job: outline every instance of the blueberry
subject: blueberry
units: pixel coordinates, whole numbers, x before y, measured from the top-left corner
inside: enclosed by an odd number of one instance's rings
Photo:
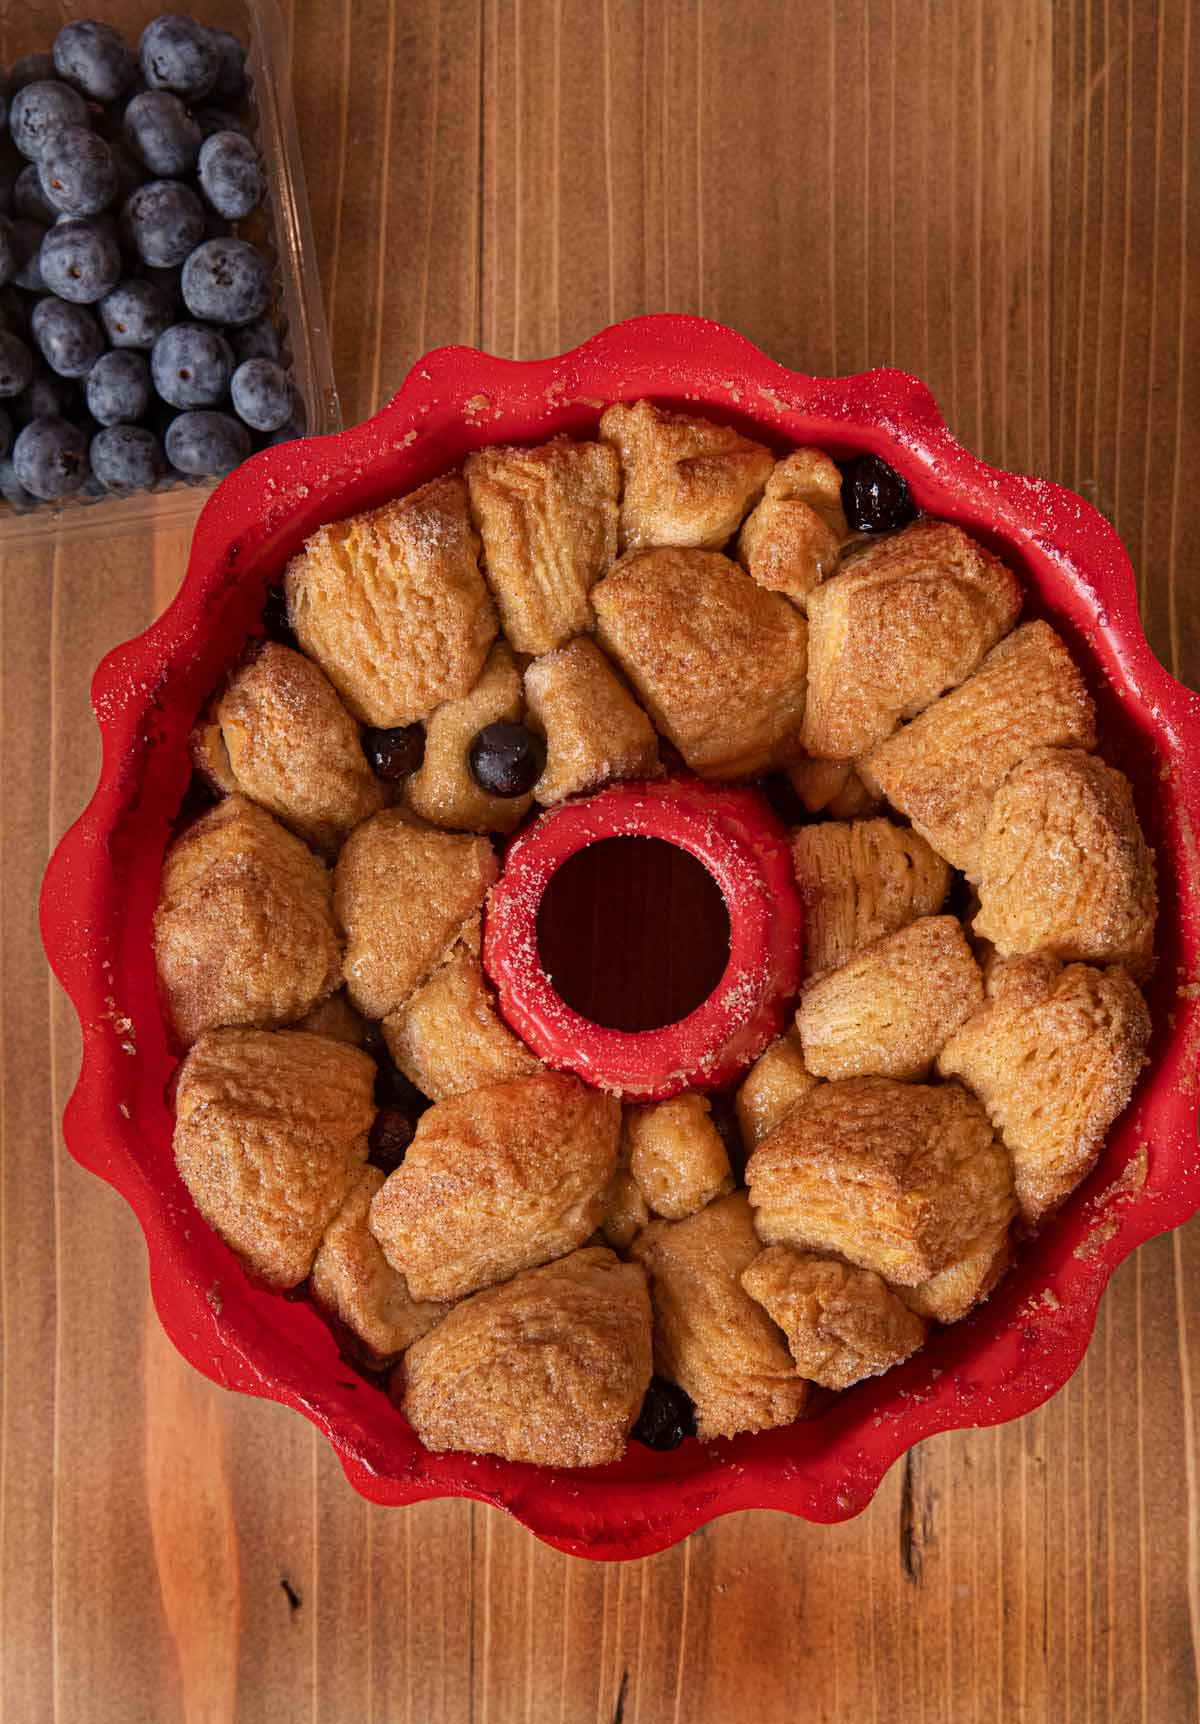
[[[140,187],[128,200],[122,212],[123,231],[128,243],[144,263],[158,268],[179,266],[194,253],[204,235],[204,211],[200,200],[189,187],[172,180],[153,180]]]
[[[150,88],[171,91],[190,100],[197,100],[210,92],[216,83],[221,65],[220,51],[211,31],[189,15],[164,13],[145,27],[139,42],[139,61],[142,74]]]
[[[39,52],[27,55],[15,62],[9,73],[9,92],[10,100],[18,92],[32,83],[55,79],[56,71],[52,54]]]
[[[119,492],[128,492],[150,488],[164,476],[166,468],[161,445],[154,433],[140,426],[116,425],[97,432],[90,444],[90,461],[94,475],[106,489]]]
[[[38,501],[18,482],[12,458],[0,458],[0,492],[11,505],[19,509],[33,507]]]
[[[117,185],[116,202],[121,206],[145,182],[148,176],[145,169],[123,136],[119,135],[110,141],[110,150],[117,172]]]
[[[11,222],[12,233],[17,249],[20,266],[12,281],[16,286],[35,293],[43,293],[45,288],[40,268],[40,250],[47,228],[37,221],[22,217]]]
[[[266,320],[260,320],[235,330],[230,336],[235,355],[239,365],[250,359],[262,358],[278,362],[281,356],[281,342],[275,325]]]
[[[67,126],[56,132],[43,149],[38,165],[41,188],[46,199],[56,211],[73,216],[95,215],[106,209],[116,198],[118,187],[118,171],[108,144],[86,127]]]
[[[7,216],[0,215],[0,287],[10,282],[17,272],[20,265],[19,249],[13,227]]]
[[[44,501],[54,501],[78,491],[88,477],[88,443],[83,431],[60,418],[42,418],[33,421],[19,433],[13,448],[13,463],[17,481],[34,496]]]
[[[85,377],[104,350],[103,335],[91,311],[83,305],[68,303],[56,298],[44,298],[35,306],[31,319],[31,333],[45,361],[60,377],[75,378]]]
[[[238,239],[215,239],[198,246],[187,259],[182,272],[182,290],[186,304],[193,317],[237,327],[260,319],[270,300],[270,275],[265,259],[251,244]]]
[[[26,163],[17,176],[13,192],[13,208],[17,216],[36,221],[45,226],[52,225],[57,219],[59,212],[48,200],[42,187],[39,169],[37,163]]]
[[[34,365],[33,357],[27,345],[19,336],[3,330],[0,334],[0,399],[18,396],[28,385],[33,377]]]
[[[372,1124],[368,1139],[370,1162],[388,1173],[393,1172],[403,1162],[415,1132],[414,1121],[406,1111],[394,1106],[386,1106],[379,1109]]]
[[[0,407],[0,459],[6,458],[10,452],[13,433],[12,420],[8,412]]]
[[[695,1432],[694,1406],[690,1398],[681,1387],[659,1376],[653,1376],[638,1418],[631,1432],[632,1439],[655,1451],[672,1450]]]
[[[100,356],[86,379],[86,402],[88,410],[101,427],[132,423],[141,419],[149,406],[151,381],[149,365],[142,354],[127,349],[110,351]]]
[[[230,386],[231,399],[235,412],[252,429],[262,432],[276,431],[292,417],[292,388],[286,372],[274,361],[263,359],[251,359],[244,362],[234,371]]]
[[[229,220],[241,220],[261,202],[264,186],[257,153],[252,143],[238,131],[215,132],[200,147],[197,172],[201,190],[215,211]]]
[[[234,132],[246,137],[250,136],[247,124],[240,116],[223,108],[205,106],[194,109],[194,118],[205,139],[219,132],[227,131]]]
[[[498,721],[484,727],[472,738],[468,750],[468,762],[471,774],[480,788],[490,795],[506,799],[524,795],[531,791],[543,771],[546,760],[546,746],[542,738],[522,725],[507,721]]]
[[[13,99],[9,117],[10,132],[14,143],[26,158],[36,161],[55,132],[67,126],[87,126],[89,117],[86,103],[80,94],[65,83],[52,79],[27,84]]]
[[[11,214],[15,207],[15,187],[21,171],[26,165],[25,160],[11,144],[11,140],[6,135],[0,138],[0,213]]]
[[[223,402],[228,392],[234,367],[233,355],[229,344],[219,332],[201,324],[181,323],[168,328],[154,344],[150,361],[154,386],[160,397],[170,405],[184,409],[216,406]]]
[[[13,401],[13,410],[17,423],[22,426],[40,417],[74,418],[78,411],[79,400],[77,385],[70,380],[62,378],[43,366],[38,366],[28,386]]]
[[[912,502],[906,481],[883,458],[868,454],[849,461],[842,469],[842,502],[848,524],[853,531],[872,533],[898,529],[915,519],[917,511]]]
[[[171,422],[166,434],[166,451],[168,460],[179,472],[192,476],[213,476],[231,472],[251,451],[250,435],[239,421],[225,413],[209,411],[189,411],[182,413]]]
[[[243,100],[246,90],[246,80],[245,51],[240,41],[228,30],[214,27],[209,30],[218,55],[218,67],[217,76],[210,93],[215,102],[237,104]]]
[[[43,281],[49,290],[64,300],[81,304],[92,304],[104,298],[118,283],[122,268],[120,249],[115,239],[98,222],[82,219],[69,219],[50,229],[43,240],[39,260]]]
[[[109,343],[115,349],[131,348],[148,352],[172,321],[172,312],[166,296],[160,288],[151,281],[128,279],[118,283],[99,304],[98,313]]]
[[[390,729],[363,728],[361,739],[363,752],[375,775],[385,782],[394,783],[402,780],[420,767],[424,758],[425,740],[424,730],[418,722],[409,725]]]
[[[59,31],[53,45],[53,65],[58,75],[95,101],[103,103],[116,100],[132,83],[135,73],[133,56],[119,32],[109,24],[81,18],[68,23]]]
[[[202,141],[200,128],[177,96],[163,90],[150,90],[133,98],[124,112],[124,135],[131,148],[152,174],[166,178],[188,173],[195,165]]]
[[[13,284],[0,287],[0,330],[7,330],[12,333],[23,336],[28,333],[28,302]],[[19,245],[16,253],[20,256]]]

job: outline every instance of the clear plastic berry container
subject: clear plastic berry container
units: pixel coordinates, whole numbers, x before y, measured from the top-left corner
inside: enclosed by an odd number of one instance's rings
[[[59,28],[74,18],[99,18],[121,31],[134,50],[144,25],[164,10],[189,10],[204,23],[230,30],[246,47],[250,87],[244,111],[263,162],[267,187],[263,208],[265,243],[275,279],[271,316],[279,326],[285,360],[303,405],[306,432],[318,435],[340,430],[342,422],[325,319],[291,87],[285,26],[275,0],[198,0],[176,6],[169,0],[0,0],[0,63],[6,69],[28,53],[49,52]],[[44,541],[191,527],[218,481],[174,478],[151,490],[126,497],[84,495],[19,511],[0,498],[0,551]],[[257,228],[251,237],[261,244],[264,234]]]

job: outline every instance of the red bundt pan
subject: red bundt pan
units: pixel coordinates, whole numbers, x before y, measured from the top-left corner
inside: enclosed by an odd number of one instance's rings
[[[337,436],[282,446],[252,459],[219,487],[199,519],[187,578],[171,608],[149,631],[107,656],[93,680],[93,702],[103,733],[103,768],[95,797],[53,856],[42,893],[43,942],[83,1024],[83,1069],[63,1122],[70,1153],[126,1197],[146,1233],[153,1293],[162,1322],[182,1354],[219,1384],[293,1405],[327,1434],[356,1490],[385,1505],[456,1494],[504,1506],[550,1544],[598,1559],[645,1556],[730,1510],[771,1507],[826,1522],[857,1514],[901,1453],[936,1431],[1001,1423],[1036,1408],[1064,1384],[1084,1354],[1104,1284],[1137,1244],[1182,1222],[1200,1205],[1196,1120],[1200,1003],[1195,986],[1200,894],[1200,697],[1180,687],[1153,657],[1139,628],[1132,571],[1113,529],[1087,504],[1061,487],[988,468],[954,442],[924,386],[896,370],[816,380],[784,370],[735,333],[698,318],[634,318],[561,357],[519,364],[452,347],[426,356],[376,418]],[[1051,618],[1079,657],[1097,702],[1105,751],[1133,780],[1141,819],[1158,853],[1161,901],[1150,1064],[1097,1169],[981,1310],[897,1370],[846,1393],[819,1417],[792,1427],[658,1456],[634,1445],[621,1465],[575,1474],[424,1450],[383,1394],[344,1365],[332,1334],[311,1307],[260,1290],[199,1218],[173,1167],[165,1092],[174,1065],[157,1007],[151,949],[151,915],[170,823],[189,779],[186,734],[199,705],[258,621],[265,590],[314,527],[411,489],[489,442],[593,434],[602,403],[645,396],[724,419],[782,449],[813,441],[837,456],[875,450],[903,472],[919,505],[980,535],[1022,573],[1029,613]]]

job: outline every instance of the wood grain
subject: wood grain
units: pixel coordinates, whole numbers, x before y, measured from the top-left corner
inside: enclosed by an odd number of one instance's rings
[[[684,1724],[805,1718],[814,1724],[1185,1723],[1200,1712],[1200,1571],[1196,1388],[1200,1233],[1195,1225],[1146,1247],[1114,1278],[1087,1361],[1062,1395],[1018,1425],[932,1440],[896,1469],[860,1520],[827,1530],[760,1513],[721,1522],[643,1564],[597,1568],[548,1552],[500,1514],[456,1502],[377,1512],[351,1494],[325,1444],[282,1408],[226,1396],[183,1366],[156,1326],[138,1231],[120,1201],[61,1152],[57,1123],[77,1066],[77,1034],[36,942],[35,893],[49,847],[86,800],[98,759],[85,699],[91,665],[166,602],[184,566],[180,537],[4,557],[0,578],[4,787],[0,831],[3,935],[3,1419],[0,1434],[0,1719],[9,1724],[262,1720]],[[350,417],[372,411],[426,346],[464,340],[517,356],[555,351],[620,315],[650,309],[696,310],[732,323],[786,363],[825,372],[896,362],[926,377],[958,435],[989,460],[1062,479],[1110,514],[1134,556],[1150,642],[1176,675],[1200,684],[1195,412],[1196,30],[1185,0],[844,0],[836,9],[752,0],[289,0],[297,99],[338,378]]]

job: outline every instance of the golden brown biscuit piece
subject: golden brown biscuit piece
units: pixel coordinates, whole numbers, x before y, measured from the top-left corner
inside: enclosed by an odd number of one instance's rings
[[[818,1081],[806,1068],[798,1032],[793,1026],[765,1050],[750,1069],[737,1093],[736,1110],[743,1143],[748,1152],[753,1150],[796,1102],[808,1093]]]
[[[606,1242],[616,1251],[623,1254],[628,1251],[643,1228],[650,1222],[650,1212],[639,1186],[627,1167],[619,1166],[605,1196],[601,1227]]]
[[[684,1219],[733,1189],[733,1179],[725,1146],[711,1118],[709,1101],[696,1091],[688,1091],[670,1099],[627,1109],[623,1120],[628,1146],[629,1168],[649,1208],[657,1215],[672,1220]]]
[[[310,1284],[316,1302],[341,1321],[361,1345],[369,1363],[382,1363],[395,1357],[441,1321],[450,1308],[447,1304],[413,1301],[402,1276],[390,1267],[368,1226],[370,1203],[386,1178],[381,1169],[367,1165],[325,1231],[313,1263]]]
[[[758,1233],[765,1242],[836,1254],[899,1285],[919,1285],[958,1259],[981,1234],[1011,1217],[1015,1209],[1009,1160],[979,1102],[958,1084],[923,1086],[877,1077],[861,1077],[820,1084],[778,1124],[752,1155],[745,1172]]]
[[[477,681],[498,626],[495,610],[478,565],[478,542],[470,521],[466,486],[458,475],[433,480],[405,497],[319,529],[289,565],[285,581],[290,619],[303,650],[319,662],[354,717],[373,727],[395,728],[425,718],[440,702],[466,696]]]
[[[340,988],[295,1022],[294,1027],[357,1047],[364,1047],[367,1035],[367,1023],[351,1004],[344,988]]]
[[[210,700],[197,720],[189,737],[189,750],[195,770],[213,792],[222,795],[237,793],[238,786],[216,716],[216,701]]]
[[[403,1410],[422,1442],[430,1449],[488,1453],[541,1466],[582,1467],[619,1461],[646,1392],[651,1374],[651,1321],[645,1274],[639,1265],[622,1263],[604,1247],[592,1247],[519,1274],[504,1285],[480,1293],[456,1306],[443,1322],[409,1349],[402,1366]]]
[[[334,875],[334,908],[346,940],[344,976],[352,1003],[368,1018],[381,1019],[396,1011],[444,959],[478,913],[499,868],[487,838],[452,835],[418,826],[401,810],[389,808],[358,827],[342,849]]]
[[[763,491],[775,463],[769,450],[726,427],[702,418],[665,411],[644,399],[631,406],[621,403],[610,406],[600,419],[601,436],[618,449],[624,477],[620,511],[620,544],[622,551],[652,546],[678,546],[715,549],[725,544]]]
[[[974,675],[868,754],[859,766],[868,784],[897,808],[947,861],[973,879],[978,877],[978,854],[992,800],[1006,773],[1038,746],[1095,747],[1095,711],[1079,671],[1059,636],[1046,624],[1036,620],[1017,629],[990,652]]]
[[[174,1150],[177,1167],[203,1218],[254,1272],[276,1287],[294,1287],[308,1275],[324,1231],[356,1181],[368,1152],[368,1134],[374,1115],[375,1063],[360,1050],[304,1032],[219,1029],[202,1036],[179,1067],[175,1106]]]
[[[857,757],[888,736],[902,719],[912,718],[937,697],[964,680],[1015,621],[1021,602],[1020,586],[1011,571],[958,528],[946,522],[921,521],[852,553],[837,574],[814,590],[808,601],[810,628],[809,696],[804,724],[804,745],[810,755],[841,760]]]
[[[593,591],[598,639],[627,675],[659,730],[675,744],[691,769],[703,777],[745,777],[796,757],[805,695],[805,619],[788,601],[759,587],[735,563],[715,552],[666,549],[639,552],[624,557]]]
[[[571,796],[595,790],[611,780],[650,777],[661,773],[656,736],[650,721],[615,674],[609,661],[590,639],[579,638],[533,662],[524,673],[529,725],[547,739],[547,762],[534,791],[534,799],[546,806]]]
[[[988,1297],[1008,1267],[1012,1253],[1012,1220],[1000,1218],[964,1250],[961,1256],[928,1280],[915,1286],[895,1288],[896,1293],[911,1310],[926,1318],[945,1324],[959,1321]]]
[[[787,778],[809,814],[824,812],[836,819],[857,819],[877,809],[880,797],[868,788],[859,775],[853,762],[807,759],[798,762],[787,769]]]
[[[588,1089],[573,1076],[545,1071],[530,1076],[498,1082],[436,1104],[422,1115],[404,1162],[389,1178],[372,1205],[371,1226],[391,1265],[404,1275],[414,1298],[455,1299],[574,1249],[600,1225],[606,1192],[617,1165],[621,1105],[613,1098]]]
[[[1046,950],[1063,959],[1123,964],[1139,979],[1152,968],[1156,899],[1154,858],[1140,830],[1128,779],[1096,756],[1076,749],[1038,749],[1010,772],[995,795],[978,851],[978,891],[980,908],[973,925],[975,934],[992,941],[1001,958]]]
[[[804,1408],[809,1388],[797,1372],[781,1333],[741,1285],[741,1276],[761,1250],[745,1192],[740,1191],[717,1200],[683,1222],[654,1221],[637,1239],[633,1253],[649,1271],[654,1315],[654,1354],[656,1370],[685,1389],[695,1404],[698,1436],[704,1440],[790,1424]]]
[[[493,647],[480,679],[467,696],[438,705],[427,722],[423,763],[405,782],[404,801],[417,815],[439,827],[479,833],[512,830],[529,809],[533,797],[497,798],[482,791],[469,770],[468,750],[474,735],[487,725],[501,720],[520,721],[525,711],[521,676],[507,642],[499,641]]]
[[[841,473],[831,458],[815,448],[800,448],[778,463],[767,480],[764,496],[742,526],[738,543],[738,559],[759,585],[780,592],[804,608],[811,590],[833,572],[848,531],[841,503]]]
[[[742,1274],[742,1286],[766,1311],[787,1337],[789,1349],[801,1376],[831,1390],[843,1390],[868,1377],[879,1376],[923,1347],[927,1326],[875,1272],[775,1244],[760,1253]]]
[[[516,651],[543,655],[591,627],[590,589],[616,558],[620,464],[609,444],[560,438],[536,448],[490,447],[469,455],[464,468],[474,520],[482,538],[485,569],[500,611],[502,627]]]
[[[1064,966],[1046,954],[996,964],[989,979],[987,1003],[945,1044],[937,1064],[941,1073],[961,1078],[981,1099],[1012,1157],[1017,1197],[1024,1222],[1033,1227],[1059,1206],[1094,1166],[1109,1127],[1124,1108],[1143,1064],[1151,1024],[1144,1000],[1129,974],[1119,965],[1100,970],[1080,963]]]
[[[217,702],[216,714],[237,788],[324,854],[334,854],[348,832],[388,802],[387,788],[373,773],[362,751],[359,727],[320,668],[300,653],[266,640],[235,670]]]
[[[808,979],[844,963],[854,952],[920,917],[937,913],[946,897],[950,878],[947,866],[918,834],[881,817],[855,822],[832,821],[799,828],[792,836],[793,865],[804,903],[803,968]]]
[[[253,803],[232,795],[187,828],[166,853],[154,923],[155,950],[160,990],[179,1039],[188,1045],[206,1030],[233,1025],[269,1027],[300,1019],[337,986],[341,970],[341,947],[333,917],[329,871],[306,846]]]
[[[983,980],[959,921],[953,916],[924,917],[869,945],[837,969],[816,980],[805,992],[796,1016],[806,1067],[817,1078],[838,1079],[872,1074],[906,1080],[924,1078],[947,1038],[983,1003]]]
[[[539,1061],[501,1020],[477,954],[461,943],[439,969],[383,1022],[383,1034],[396,1065],[430,1100],[440,1101],[502,1079],[531,1074],[539,1069]]]

